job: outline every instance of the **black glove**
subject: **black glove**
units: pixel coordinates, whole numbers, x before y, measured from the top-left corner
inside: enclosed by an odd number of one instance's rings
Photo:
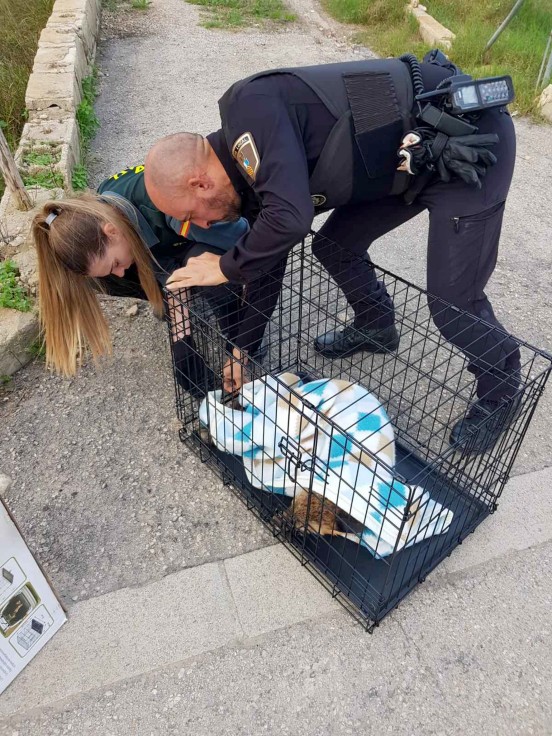
[[[475,185],[477,188],[481,188],[481,179],[486,173],[488,167],[496,164],[498,158],[487,148],[498,143],[499,139],[496,134],[474,134],[465,136],[449,137],[440,157],[436,159],[436,167],[440,177],[445,182],[450,180],[451,175],[455,175],[467,183]]]
[[[203,398],[207,392],[213,390],[215,382],[215,374],[198,353],[190,335],[173,343],[172,349],[173,353],[175,378],[178,384],[186,391],[196,398]]]
[[[416,140],[413,144],[400,149],[398,153],[399,157],[405,159],[409,173],[417,175],[427,170],[436,171],[441,179],[446,182],[450,181],[452,176],[456,176],[465,182],[481,188],[481,179],[486,173],[487,168],[496,163],[497,157],[487,148],[497,144],[500,138],[495,134],[477,134],[448,137],[430,128],[419,128],[406,135],[415,136]]]

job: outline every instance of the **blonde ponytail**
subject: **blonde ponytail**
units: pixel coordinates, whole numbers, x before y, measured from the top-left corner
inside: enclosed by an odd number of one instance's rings
[[[40,319],[46,346],[46,365],[67,376],[74,375],[87,350],[91,352],[94,360],[111,353],[112,345],[108,326],[97,297],[97,292],[103,290],[99,282],[86,275],[93,259],[103,255],[107,246],[103,225],[109,223],[115,225],[130,245],[132,258],[137,267],[140,283],[156,314],[161,316],[163,312],[162,296],[151,266],[151,257],[141,238],[127,217],[117,208],[101,200],[98,195],[87,194],[77,198],[46,202],[41,213],[34,217],[32,231],[38,254],[39,300]]]

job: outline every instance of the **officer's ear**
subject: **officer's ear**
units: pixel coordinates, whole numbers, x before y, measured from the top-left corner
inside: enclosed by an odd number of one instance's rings
[[[203,191],[207,191],[213,188],[214,184],[213,180],[205,174],[200,174],[190,178],[188,181],[188,187],[193,191],[197,193],[202,193]]]

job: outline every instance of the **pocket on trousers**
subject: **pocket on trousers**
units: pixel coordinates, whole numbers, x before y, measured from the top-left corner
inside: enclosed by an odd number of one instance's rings
[[[460,305],[484,298],[484,289],[495,267],[497,259],[499,240],[505,203],[501,201],[479,212],[451,218],[453,226],[453,231],[449,239],[448,286]]]
[[[505,199],[488,208],[477,213],[452,217],[451,218],[455,232],[459,233],[472,227],[478,227],[482,223],[490,219],[503,211],[505,206]]]

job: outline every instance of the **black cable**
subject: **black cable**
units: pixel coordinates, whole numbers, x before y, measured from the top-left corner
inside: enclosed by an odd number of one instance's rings
[[[447,86],[450,86],[452,79],[454,75],[454,74],[450,76],[445,78],[439,82],[435,89],[437,90],[442,89]]]
[[[423,94],[425,90],[420,64],[418,60],[414,54],[408,53],[399,57],[399,59],[409,65],[415,95]]]

